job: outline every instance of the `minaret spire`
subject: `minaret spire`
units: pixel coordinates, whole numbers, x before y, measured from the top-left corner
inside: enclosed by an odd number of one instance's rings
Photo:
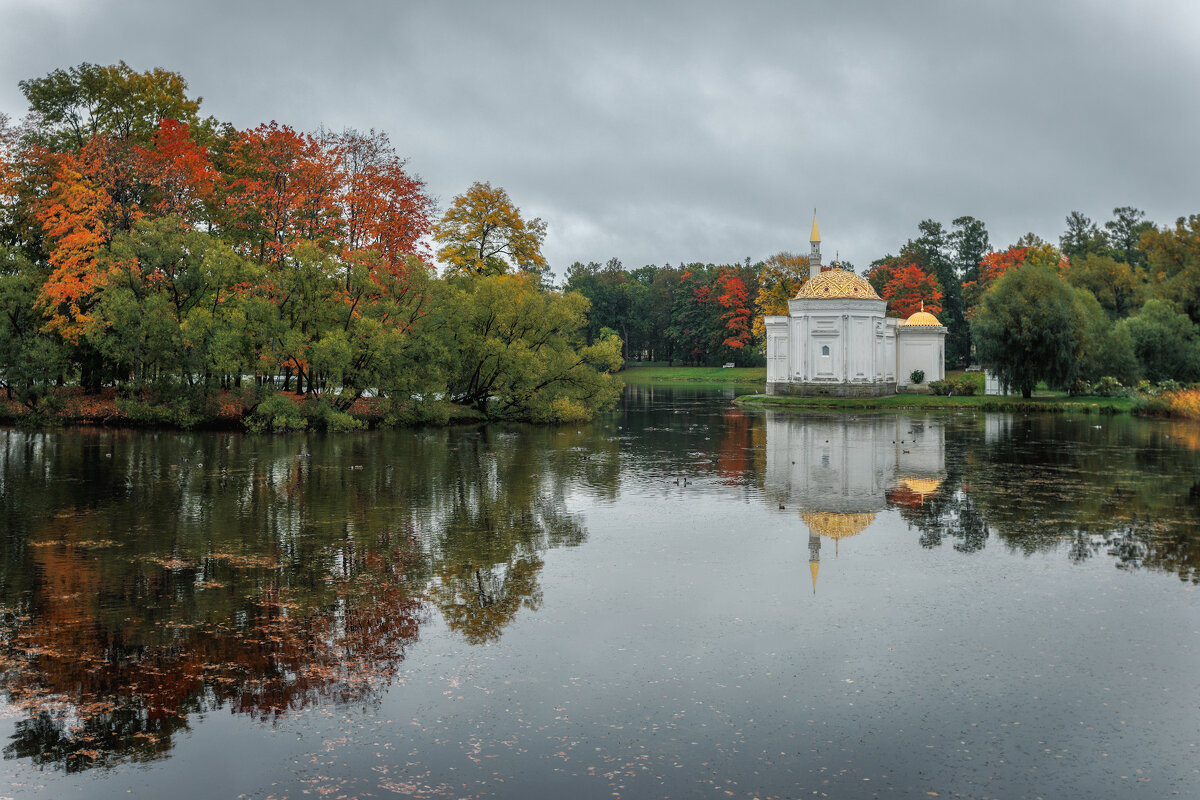
[[[820,559],[819,555],[820,549],[820,536],[814,532],[810,530],[809,540],[810,560],[810,570],[812,578],[813,590],[813,594],[815,595]]]
[[[820,236],[817,221],[816,208],[814,208],[812,231],[810,237],[809,274],[810,280],[820,274],[821,268]]]

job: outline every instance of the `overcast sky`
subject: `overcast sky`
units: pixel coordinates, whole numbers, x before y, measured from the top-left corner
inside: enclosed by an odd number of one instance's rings
[[[525,214],[549,222],[544,252],[560,275],[571,262],[619,258],[626,265],[757,260],[781,250],[806,251],[813,207],[817,206],[827,262],[837,252],[860,268],[917,235],[918,221],[972,215],[985,221],[997,249],[1030,230],[1056,243],[1068,211],[1080,210],[1102,223],[1118,205],[1135,205],[1161,226],[1200,209],[1200,4],[1194,0],[1117,2],[896,2],[613,2],[325,2],[45,0],[0,0],[0,109],[17,118],[27,109],[16,82],[86,61],[106,65],[123,59],[138,71],[160,66],[183,74],[206,113],[243,128],[274,119],[300,129],[382,128],[444,208],[475,179],[503,186]]]

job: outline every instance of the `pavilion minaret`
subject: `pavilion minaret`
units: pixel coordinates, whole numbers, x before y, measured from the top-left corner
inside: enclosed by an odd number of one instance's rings
[[[816,216],[816,211],[814,208],[814,215],[810,241],[809,270],[809,279],[815,278],[820,274],[821,270],[820,236]]]
[[[814,596],[815,592],[819,568],[820,537],[818,534],[810,530],[809,540],[810,560],[810,570],[812,578]]]

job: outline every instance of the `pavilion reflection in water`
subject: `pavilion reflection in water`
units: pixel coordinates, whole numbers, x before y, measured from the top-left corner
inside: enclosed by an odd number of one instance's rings
[[[898,491],[920,502],[938,490],[945,475],[945,423],[935,419],[903,415],[837,416],[799,415],[769,410],[766,415],[766,463],[765,482],[770,499],[789,510],[796,507],[809,532],[810,569],[815,593],[823,537],[834,540],[835,554],[839,541],[856,535],[869,527]]]

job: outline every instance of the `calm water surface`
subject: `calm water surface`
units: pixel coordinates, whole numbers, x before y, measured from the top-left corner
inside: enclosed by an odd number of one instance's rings
[[[0,430],[0,495],[4,508],[0,563],[0,683],[3,687],[0,797],[383,798],[1200,797],[1200,426],[1117,418],[966,414],[857,416],[738,411],[729,392],[631,387],[622,411],[585,428],[494,427],[334,436]]]

